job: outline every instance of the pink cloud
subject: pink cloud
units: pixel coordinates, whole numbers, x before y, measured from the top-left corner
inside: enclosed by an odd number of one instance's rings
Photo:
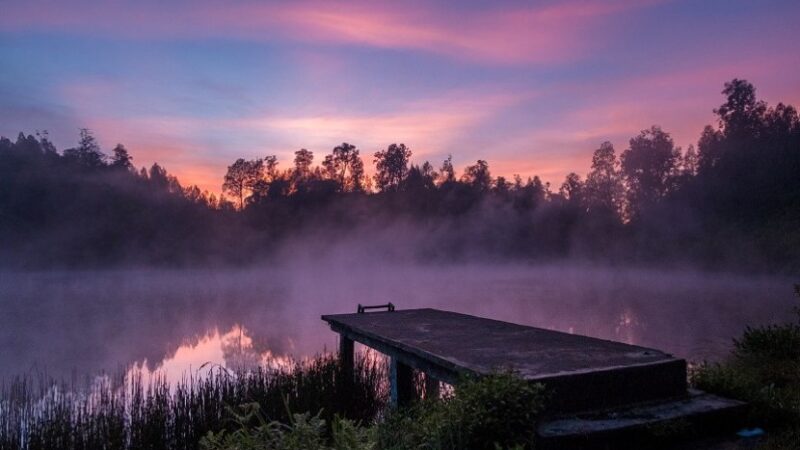
[[[594,25],[624,12],[654,3],[628,0],[612,0],[585,2],[576,0],[508,10],[458,9],[450,7],[435,7],[425,3],[336,2],[320,1],[273,3],[247,2],[174,2],[157,4],[112,2],[67,4],[63,2],[30,1],[9,6],[0,17],[0,25],[9,30],[35,29],[149,39],[211,37],[263,40],[287,39],[314,43],[364,46],[422,51],[475,62],[502,63],[539,63],[566,60],[587,51],[600,43]]]
[[[313,5],[294,6],[272,13],[301,32],[294,36],[304,40],[366,45],[375,47],[420,50],[468,60],[505,63],[522,62],[546,62],[564,59],[588,44],[583,31],[593,22],[633,6],[619,2],[570,3],[506,11],[483,11],[463,12],[418,8],[398,8],[376,7],[374,3],[357,5],[325,2]]]

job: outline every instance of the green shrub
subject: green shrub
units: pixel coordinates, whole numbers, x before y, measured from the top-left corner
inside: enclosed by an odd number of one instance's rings
[[[376,435],[374,427],[366,428],[360,426],[355,422],[335,416],[331,428],[332,450],[372,450],[377,449],[376,442]]]
[[[378,427],[378,444],[381,449],[403,449],[422,448],[434,450],[459,449],[531,448],[533,444],[537,419],[544,406],[543,387],[539,384],[533,384],[511,374],[504,373],[473,379],[467,379],[458,384],[455,394],[440,400],[425,401],[411,407],[393,412]]]
[[[772,361],[800,361],[800,323],[790,323],[781,325],[771,325],[760,327],[747,327],[741,339],[734,341],[735,353],[738,358],[753,358],[757,360]]]
[[[751,406],[750,420],[756,425],[778,428],[788,426],[800,433],[800,311],[796,309],[798,320],[794,323],[747,328],[740,339],[734,341],[734,351],[726,361],[716,364],[703,364],[692,371],[692,384],[703,390],[747,401]]]
[[[357,426],[354,422],[336,416],[333,420],[330,440],[332,445],[328,445],[326,422],[319,413],[313,416],[309,413],[299,414],[289,414],[290,421],[286,424],[276,421],[268,422],[261,413],[259,403],[249,403],[235,409],[230,408],[229,413],[232,417],[233,431],[222,430],[216,433],[209,431],[199,442],[201,450],[374,450],[374,438],[370,430]]]
[[[797,450],[800,442],[800,429],[794,429],[782,430],[776,433],[769,435],[763,443],[756,448],[759,450]]]
[[[798,418],[800,413],[797,388],[779,388],[774,383],[767,381],[762,381],[763,377],[755,367],[740,365],[736,361],[716,364],[705,364],[695,369],[692,374],[692,382],[694,386],[705,391],[748,402],[750,407],[748,421],[755,426],[766,426],[770,425],[779,427],[792,422]]]

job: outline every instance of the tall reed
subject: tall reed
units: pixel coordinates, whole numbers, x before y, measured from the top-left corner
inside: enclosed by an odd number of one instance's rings
[[[174,386],[158,375],[146,380],[140,375],[95,378],[90,385],[77,390],[75,382],[69,383],[47,379],[18,378],[0,387],[0,450],[74,449],[78,450],[155,449],[197,449],[200,438],[209,431],[217,431],[234,426],[227,411],[228,407],[257,402],[268,420],[288,422],[290,412],[321,411],[321,416],[329,425],[335,415],[369,424],[373,421],[386,404],[385,364],[378,358],[357,358],[354,374],[349,378],[337,359],[331,355],[323,355],[307,361],[293,363],[290,368],[278,369],[261,368],[237,374],[218,367],[201,376],[188,376]]]

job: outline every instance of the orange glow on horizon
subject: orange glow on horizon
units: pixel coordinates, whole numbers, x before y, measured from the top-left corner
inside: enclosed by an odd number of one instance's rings
[[[406,143],[413,152],[412,163],[430,162],[436,167],[451,153],[458,171],[480,159],[488,161],[493,176],[535,176],[558,187],[568,172],[587,173],[593,150],[609,140],[621,154],[631,138],[652,125],[660,125],[683,150],[696,142],[704,126],[715,122],[712,109],[720,104],[722,84],[735,77],[750,80],[767,103],[800,104],[800,89],[791,69],[799,62],[789,24],[800,9],[728,5],[731,15],[712,23],[713,10],[661,0],[571,0],[522,4],[459,5],[431,2],[396,4],[350,0],[334,3],[318,0],[291,2],[217,1],[167,2],[109,2],[29,0],[8,5],[0,17],[0,27],[11,39],[0,48],[17,66],[3,82],[4,99],[0,111],[8,118],[0,133],[48,129],[61,150],[74,145],[77,128],[92,128],[106,152],[119,142],[127,146],[137,169],[158,163],[187,186],[193,185],[219,196],[226,168],[238,158],[253,159],[276,154],[282,170],[292,167],[293,152],[303,147],[314,152],[316,165],[336,145],[346,141],[359,147],[368,174],[373,173],[372,154],[392,143]],[[665,11],[682,18],[680,34],[663,28]],[[53,59],[35,56],[52,50]],[[718,31],[739,30],[734,37]]]

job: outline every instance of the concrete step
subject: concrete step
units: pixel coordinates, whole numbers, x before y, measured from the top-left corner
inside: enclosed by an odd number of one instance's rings
[[[727,430],[732,430],[742,425],[743,414],[746,410],[745,403],[690,389],[687,396],[682,398],[608,410],[563,416],[544,421],[538,427],[541,448],[549,449],[596,448],[634,448],[654,442],[670,440],[695,434],[705,434]]]
[[[684,360],[664,355],[661,360],[638,363],[629,360],[623,364],[607,367],[589,367],[585,369],[543,374],[527,377],[527,379],[544,384],[552,399],[548,407],[549,411],[557,414],[591,410],[608,409],[649,402],[657,402],[685,396],[687,392],[687,368]],[[627,352],[626,357],[632,359],[639,354],[644,358],[653,354],[654,350],[646,349],[637,349]]]

